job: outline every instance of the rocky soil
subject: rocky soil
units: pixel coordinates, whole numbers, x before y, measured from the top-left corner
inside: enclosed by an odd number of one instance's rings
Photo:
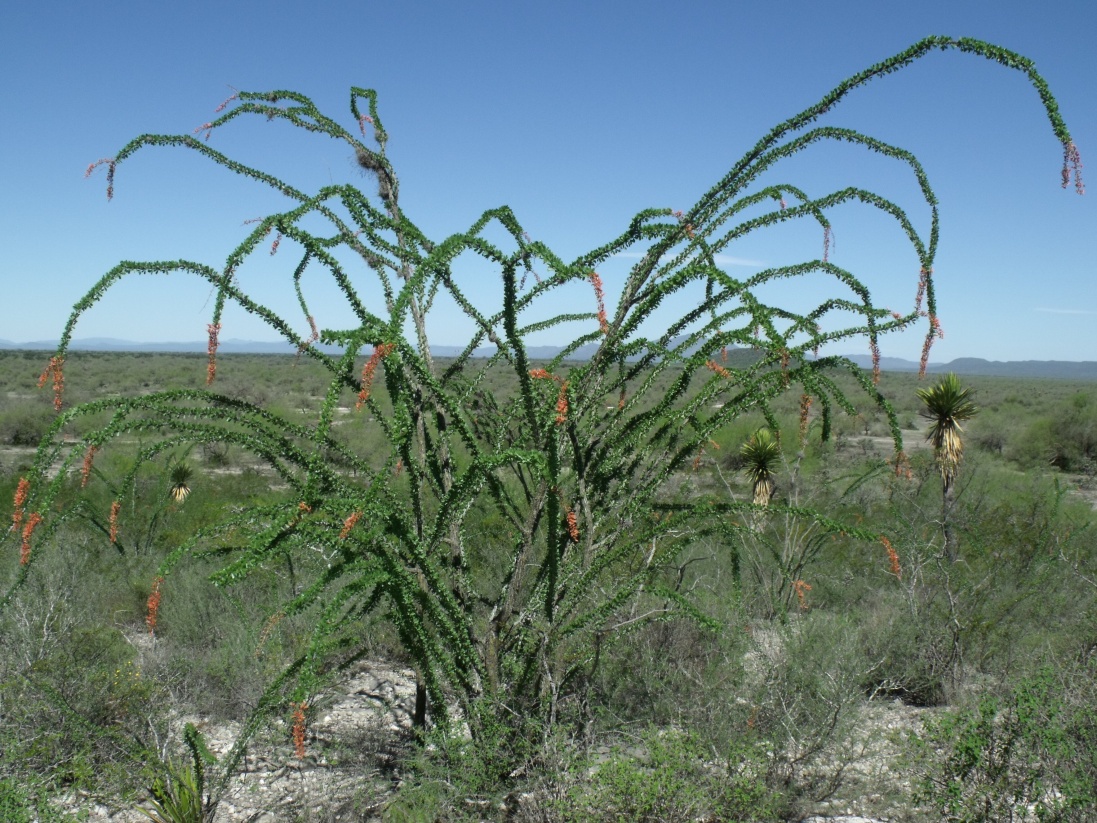
[[[316,715],[308,730],[306,758],[296,759],[288,730],[277,725],[258,735],[249,749],[240,773],[235,777],[217,812],[216,823],[281,823],[285,821],[320,823],[379,820],[380,809],[395,787],[394,764],[410,742],[410,713],[414,703],[414,673],[377,662],[361,664],[331,693],[314,701]],[[239,723],[213,725],[194,717],[180,717],[177,721],[179,736],[185,723],[192,722],[200,729],[212,753],[219,756],[229,752],[239,733]],[[88,813],[88,823],[135,823],[149,819],[134,809],[117,809],[72,798],[68,808]]]
[[[410,745],[410,714],[414,701],[414,673],[377,662],[363,663],[327,694],[314,701],[314,717],[309,726],[306,758],[296,759],[288,730],[279,724],[258,735],[249,749],[246,760],[217,811],[216,823],[326,823],[382,820],[384,805],[399,783],[397,764]],[[834,797],[818,805],[806,823],[906,823],[913,820],[906,802],[911,784],[898,765],[903,739],[919,727],[924,711],[895,701],[866,701],[860,709],[857,734],[850,748],[842,752],[842,761],[850,761],[843,774],[843,784]],[[148,819],[133,808],[114,808],[75,796],[66,804],[69,810],[85,813],[89,823],[135,823]],[[229,751],[239,732],[238,723],[214,725],[194,717],[178,717],[178,732],[187,721],[199,727],[213,753],[219,756]]]

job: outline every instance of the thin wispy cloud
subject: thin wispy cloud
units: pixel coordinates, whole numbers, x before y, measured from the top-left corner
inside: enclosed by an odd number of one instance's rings
[[[769,265],[764,261],[747,258],[736,257],[729,255],[717,254],[714,259],[718,265],[747,267],[753,267],[760,268]],[[638,252],[621,252],[613,256],[615,257],[633,259],[642,259],[646,254]]]
[[[1097,310],[1071,309],[1065,309],[1041,307],[1037,307],[1034,311],[1045,313],[1065,315],[1097,315]]]

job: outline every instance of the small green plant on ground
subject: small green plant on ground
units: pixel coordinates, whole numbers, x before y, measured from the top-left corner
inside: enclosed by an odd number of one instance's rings
[[[282,122],[341,141],[378,186],[374,197],[347,183],[304,192],[274,175],[237,162],[192,135],[142,135],[104,161],[110,198],[118,166],[146,146],[180,146],[287,197],[287,208],[259,220],[218,269],[195,261],[123,262],[102,277],[77,304],[40,382],[52,385],[58,414],[15,492],[13,525],[3,540],[18,547],[19,569],[0,603],[5,609],[66,521],[96,516],[111,544],[123,544],[134,515],[123,508],[147,463],[169,461],[186,449],[261,462],[286,490],[272,500],[238,507],[189,534],[161,563],[149,588],[150,629],[179,563],[196,555],[221,562],[211,580],[224,588],[284,567],[295,583],[264,620],[306,617],[313,628],[305,650],[268,686],[234,748],[220,763],[219,797],[261,717],[308,701],[329,673],[367,653],[363,619],[387,621],[418,675],[415,725],[449,727],[454,703],[469,721],[490,710],[496,718],[469,724],[474,740],[529,722],[548,731],[559,725],[563,704],[589,681],[604,642],[645,622],[683,616],[718,629],[674,579],[681,557],[705,540],[736,544],[744,538],[736,523],[778,509],[814,523],[817,532],[875,540],[875,536],[809,510],[771,505],[768,481],[756,486],[757,501],[684,497],[680,479],[721,430],[750,414],[760,416],[777,442],[776,400],[793,389],[818,404],[820,437],[828,439],[834,414],[855,410],[834,374],[844,370],[888,422],[900,470],[905,462],[897,417],[874,380],[841,357],[808,355],[827,343],[864,338],[878,366],[880,336],[927,320],[923,365],[939,328],[932,273],[937,243],[937,201],[920,164],[911,153],[857,131],[813,124],[851,92],[936,50],[961,50],[1023,72],[1037,90],[1064,155],[1064,181],[1081,166],[1076,148],[1043,79],[1024,57],[977,40],[931,37],[843,82],[816,104],[772,129],[687,211],[653,207],[637,214],[619,236],[569,262],[526,233],[510,208],[491,209],[465,231],[431,241],[404,212],[374,90],[351,89],[349,129],[294,91],[238,92],[204,128],[208,136],[246,116]],[[122,278],[144,273],[191,276],[212,283],[217,297],[208,330],[207,389],[171,389],[64,406],[65,360],[74,328],[82,315]],[[326,391],[306,420],[274,411],[261,397],[216,391],[219,334],[230,301],[264,321],[326,372]],[[917,299],[905,315],[878,306],[857,275],[830,262],[830,208],[855,201],[881,212],[907,237],[920,269]],[[811,194],[791,182],[751,188],[781,161],[824,142],[847,142],[901,163],[915,179],[931,225],[923,236],[901,206],[861,187]],[[764,270],[742,281],[719,268],[720,256],[737,238],[801,218],[818,225],[823,247],[819,258]],[[296,321],[280,315],[244,291],[237,276],[254,253],[294,253],[289,277],[302,314]],[[835,295],[803,313],[765,302],[763,288],[778,279],[828,277]],[[487,310],[467,299],[456,260],[475,254],[496,271],[502,308]],[[351,328],[328,327],[314,317],[306,295],[315,277],[331,278],[356,320]],[[430,347],[449,304],[458,306],[475,330],[460,356],[443,364]],[[627,249],[641,253],[611,302],[597,267]],[[133,465],[114,480],[92,471],[102,452],[139,442]],[[361,449],[334,424],[338,409],[355,409],[355,426],[377,432],[381,448]],[[530,360],[529,338],[548,331],[566,340],[562,353],[543,365]],[[512,375],[513,393],[497,395],[489,380],[500,369]],[[190,482],[177,464],[170,486],[179,499]],[[724,360],[729,346],[754,349],[752,358]],[[79,421],[92,421],[74,444],[63,435]],[[668,321],[660,310],[685,298],[688,305]],[[582,363],[569,358],[588,345],[594,352]],[[474,517],[494,524],[492,530],[473,530]],[[496,348],[483,360],[472,355],[485,344]],[[77,473],[91,482],[74,489]],[[342,347],[331,355],[318,342]]]

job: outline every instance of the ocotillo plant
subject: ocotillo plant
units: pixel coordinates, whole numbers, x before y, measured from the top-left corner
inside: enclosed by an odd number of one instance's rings
[[[443,723],[452,698],[468,708],[486,698],[552,722],[558,701],[595,664],[598,646],[643,613],[650,619],[693,608],[663,573],[696,537],[717,531],[736,541],[731,514],[758,511],[752,501],[679,500],[670,489],[715,432],[745,413],[759,411],[777,432],[771,401],[791,388],[818,402],[826,438],[833,413],[854,409],[831,375],[847,369],[888,416],[900,465],[902,442],[895,415],[870,378],[844,358],[810,355],[824,345],[860,337],[878,360],[880,336],[925,319],[927,354],[938,329],[932,271],[938,239],[937,201],[920,163],[910,152],[857,131],[812,124],[851,92],[936,50],[958,49],[1018,69],[1033,82],[1064,152],[1064,184],[1080,165],[1074,144],[1048,88],[1029,60],[976,40],[932,37],[844,81],[814,105],[770,130],[688,211],[642,210],[616,238],[568,262],[528,235],[509,207],[492,208],[465,231],[432,242],[405,212],[374,90],[351,88],[349,126],[322,113],[308,97],[289,91],[235,93],[199,131],[209,137],[247,115],[285,123],[343,142],[378,186],[374,194],[342,182],[303,192],[273,174],[237,162],[195,135],[142,135],[96,165],[106,165],[108,198],[119,166],[144,147],[181,147],[287,197],[288,207],[257,222],[219,268],[192,261],[122,262],[102,277],[76,305],[42,380],[53,384],[60,414],[40,447],[16,505],[14,539],[21,542],[24,578],[58,527],[85,503],[54,512],[54,503],[84,459],[141,434],[135,466],[116,486],[126,495],[140,466],[196,444],[227,444],[262,460],[289,490],[279,503],[235,511],[173,550],[159,569],[162,597],[171,598],[171,570],[200,549],[226,559],[212,581],[227,586],[286,556],[329,558],[273,616],[312,610],[315,628],[309,649],[271,688],[260,709],[273,709],[291,685],[304,702],[318,672],[364,648],[351,626],[372,612],[390,620],[416,667],[432,717]],[[65,410],[62,404],[65,354],[79,318],[122,278],[144,273],[194,277],[212,283],[217,297],[209,324],[208,388],[103,399]],[[307,425],[216,391],[218,339],[229,300],[261,319],[330,374],[330,387]],[[858,201],[892,218],[917,257],[917,299],[904,315],[877,306],[859,277],[828,260],[831,207]],[[758,187],[760,174],[826,140],[848,142],[903,164],[918,184],[930,229],[922,236],[902,206],[857,186],[811,194],[791,182]],[[738,239],[783,222],[805,219],[819,225],[821,255],[738,279],[719,268],[719,255]],[[252,255],[269,251],[295,255],[286,272],[299,300],[300,318],[284,317],[248,294],[236,277]],[[760,288],[778,279],[830,277],[835,295],[804,314],[765,302]],[[487,313],[468,299],[453,262],[470,251],[495,268],[503,309]],[[459,357],[440,361],[429,348],[442,303],[459,307],[476,328]],[[332,277],[356,319],[353,328],[325,328],[306,300],[310,280]],[[382,453],[357,454],[332,426],[337,407],[350,397],[360,409],[353,425],[376,427],[388,445]],[[643,252],[612,302],[597,271],[605,260],[626,250]],[[526,339],[547,329],[568,336],[561,354],[544,364],[531,361]],[[695,288],[704,297],[652,334],[658,308]],[[69,421],[106,413],[110,416],[74,446],[59,435]],[[498,368],[513,374],[513,396],[497,396],[484,388],[487,375]],[[589,311],[555,302],[564,287],[589,286]],[[720,353],[733,345],[756,353],[748,365],[726,366]],[[126,524],[114,509],[111,536],[124,544]],[[504,245],[487,240],[489,225],[509,238]],[[316,341],[340,345],[343,354],[325,354]],[[366,283],[379,287],[380,301],[365,300]],[[473,357],[481,346],[495,347],[490,358]]]

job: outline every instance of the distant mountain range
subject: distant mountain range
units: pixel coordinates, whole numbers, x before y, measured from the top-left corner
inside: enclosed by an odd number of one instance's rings
[[[927,370],[932,373],[952,372],[964,375],[1097,380],[1097,361],[1036,361],[992,361],[979,358],[959,358],[948,363],[930,363]],[[108,338],[88,338],[73,341],[69,349],[78,351],[206,353],[207,344],[201,341],[187,342],[144,343]],[[218,351],[229,354],[293,354],[297,350],[288,343],[227,339],[220,342]],[[53,351],[57,345],[57,341],[36,341],[21,343],[0,339],[0,349]],[[919,363],[900,358],[883,357],[880,364],[883,371],[916,372]],[[532,360],[549,360],[560,353],[560,346],[529,346],[526,351]],[[438,357],[455,357],[464,350],[460,346],[436,346],[431,350]],[[591,356],[597,347],[592,344],[576,350],[573,359],[582,360]],[[870,355],[846,355],[856,364],[867,369],[872,366]],[[494,346],[475,350],[476,357],[489,356],[495,352]],[[321,345],[320,349],[328,353],[339,353],[339,347]]]

